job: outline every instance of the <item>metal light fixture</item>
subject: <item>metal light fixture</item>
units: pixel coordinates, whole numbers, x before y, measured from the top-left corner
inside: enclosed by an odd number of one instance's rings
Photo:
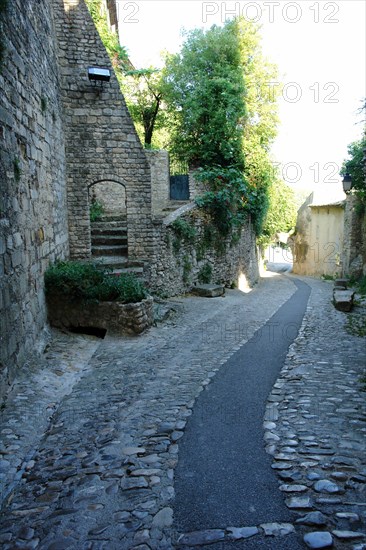
[[[110,69],[103,67],[89,67],[88,70],[88,76],[89,80],[94,82],[95,86],[99,81],[101,86],[103,85],[103,82],[109,82],[111,76],[111,72]]]
[[[344,176],[343,181],[342,179],[343,189],[346,194],[351,191],[352,185],[352,179],[351,175],[347,172]]]

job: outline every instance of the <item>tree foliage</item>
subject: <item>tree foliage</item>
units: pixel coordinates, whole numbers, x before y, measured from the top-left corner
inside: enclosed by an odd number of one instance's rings
[[[278,232],[287,233],[294,229],[296,224],[298,205],[294,191],[286,184],[276,176],[272,181],[269,187],[269,191],[268,195],[269,205],[264,221],[262,234],[259,241],[261,246],[264,248],[274,241]]]
[[[170,147],[174,156],[193,165],[202,166],[218,165],[222,166],[237,165],[243,166],[242,141],[242,124],[245,113],[245,87],[234,22],[230,22],[223,27],[214,26],[208,31],[197,29],[187,33],[185,42],[180,53],[166,56],[164,92],[168,111],[171,116],[171,125],[172,137]]]
[[[352,187],[355,191],[355,193],[362,203],[366,205],[366,132],[361,139],[352,143],[348,147],[348,152],[349,158],[345,160],[342,167],[341,174],[345,175],[347,171],[352,176]]]
[[[141,140],[147,148],[163,146],[165,121],[165,112],[162,108],[163,94],[161,80],[161,71],[152,67],[145,69],[125,71],[122,88],[128,107],[130,113],[134,121]]]
[[[187,33],[185,42],[180,53],[167,56],[164,78],[164,93],[171,124],[171,150],[175,156],[203,169],[198,178],[205,178],[211,190],[201,201],[222,210],[226,203],[227,217],[233,226],[243,218],[243,213],[251,213],[257,234],[260,233],[268,205],[268,190],[273,173],[269,150],[276,133],[277,115],[276,96],[280,88],[268,85],[277,79],[276,68],[264,59],[261,51],[258,27],[252,23],[240,18],[226,22],[222,27],[214,25],[208,31],[196,30]],[[219,170],[221,181],[213,169]]]
[[[122,47],[119,42],[118,34],[111,31],[108,25],[107,15],[103,7],[102,0],[85,0],[96,27],[103,43],[107,51],[118,78],[120,79],[122,71],[130,68],[130,63],[128,57],[126,48]]]

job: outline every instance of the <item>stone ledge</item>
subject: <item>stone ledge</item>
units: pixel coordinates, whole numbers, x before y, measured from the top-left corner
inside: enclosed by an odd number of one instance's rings
[[[352,310],[354,297],[354,292],[350,290],[335,290],[333,293],[333,302],[336,309],[343,312],[349,312]]]
[[[48,319],[52,326],[60,328],[76,328],[80,327],[104,329],[113,334],[121,335],[126,334],[140,334],[152,325],[153,321],[153,298],[149,297],[141,302],[130,304],[125,304],[118,302],[101,302],[93,303],[75,302],[71,303],[67,302],[61,298],[53,298],[47,299]]]
[[[225,290],[223,285],[201,284],[202,285],[197,285],[193,287],[191,292],[196,295],[203,297],[217,297],[222,296],[225,294]]]

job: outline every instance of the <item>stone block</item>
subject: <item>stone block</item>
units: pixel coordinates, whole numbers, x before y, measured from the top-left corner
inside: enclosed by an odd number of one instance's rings
[[[354,292],[349,290],[336,290],[333,294],[333,302],[336,309],[343,312],[349,312],[352,310],[354,297]]]
[[[223,296],[225,292],[224,286],[220,285],[205,284],[201,284],[192,288],[192,293],[202,297],[216,297]]]

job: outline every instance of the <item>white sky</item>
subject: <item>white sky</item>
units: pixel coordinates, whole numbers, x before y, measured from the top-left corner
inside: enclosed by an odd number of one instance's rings
[[[268,59],[277,64],[286,91],[280,102],[281,125],[273,150],[273,157],[280,164],[284,180],[298,187],[315,188],[322,184],[337,182],[340,187],[339,170],[343,160],[347,155],[347,144],[361,137],[363,125],[359,122],[363,119],[357,111],[366,95],[366,2],[362,0],[315,1],[309,0],[288,1],[284,0],[233,1],[170,0],[118,0],[121,43],[127,47],[131,61],[138,68],[160,64],[160,52],[166,50],[172,53],[179,51],[182,42],[181,29],[208,28],[214,23],[220,24],[235,14],[241,14],[250,19],[257,19],[262,26],[263,50]]]

